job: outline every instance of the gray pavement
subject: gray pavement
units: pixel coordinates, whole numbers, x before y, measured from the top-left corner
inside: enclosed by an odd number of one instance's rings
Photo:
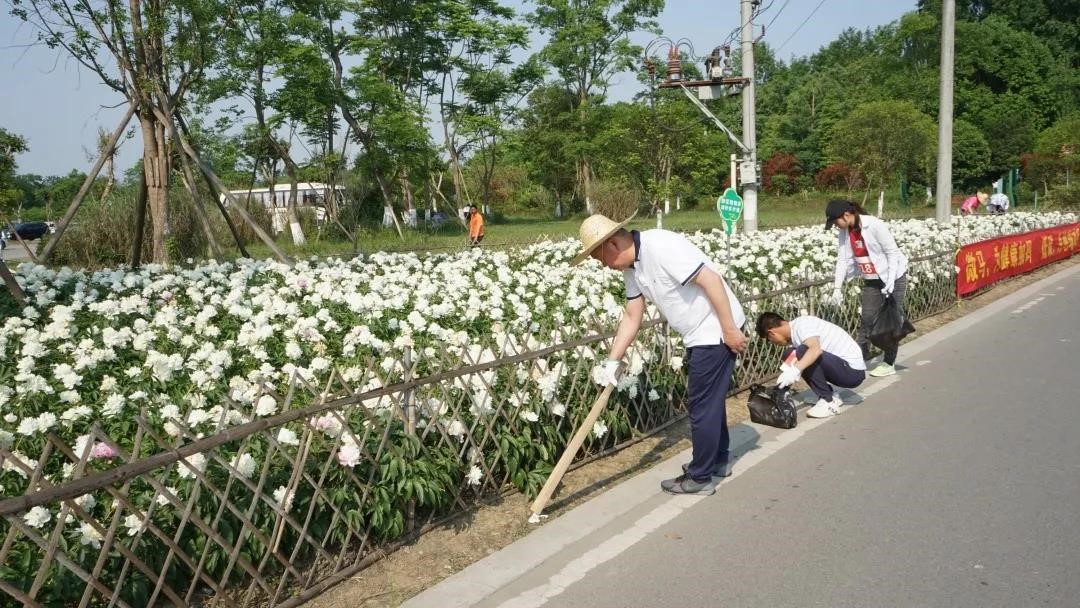
[[[856,389],[864,401],[825,421],[804,420],[789,432],[746,424],[736,428],[740,457],[734,475],[711,497],[672,497],[657,492],[658,479],[676,474],[685,454],[668,461],[541,527],[532,534],[414,598],[405,606],[587,606],[591,607],[798,606],[957,606],[961,607],[1080,606],[1080,377],[1080,269],[1079,265],[1023,289],[901,348],[901,374]]]

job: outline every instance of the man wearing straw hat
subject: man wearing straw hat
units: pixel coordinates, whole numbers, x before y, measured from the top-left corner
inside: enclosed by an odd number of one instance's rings
[[[736,355],[745,351],[747,340],[741,329],[745,323],[745,314],[739,302],[711,261],[683,235],[665,230],[627,231],[625,227],[632,217],[620,223],[598,214],[585,219],[580,229],[582,249],[572,262],[574,266],[591,257],[606,267],[623,272],[627,301],[608,359],[600,369],[598,381],[602,384],[617,384],[616,372],[621,359],[634,339],[641,324],[647,300],[654,304],[674,330],[682,335],[687,351],[688,405],[693,453],[692,461],[683,467],[683,475],[662,482],[661,487],[666,493],[678,494],[712,495],[719,479],[731,474],[725,399],[733,376]]]

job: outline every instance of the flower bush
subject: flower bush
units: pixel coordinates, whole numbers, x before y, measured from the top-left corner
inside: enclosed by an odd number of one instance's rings
[[[283,411],[283,396],[297,379],[316,387],[328,386],[336,369],[339,381],[360,392],[558,344],[612,327],[623,306],[621,276],[592,262],[576,269],[566,265],[579,246],[569,239],[533,245],[511,253],[473,250],[449,255],[379,254],[349,260],[311,259],[288,266],[265,259],[84,272],[22,264],[16,274],[31,303],[19,315],[5,319],[0,330],[0,447],[9,453],[0,470],[0,491],[9,497],[33,490],[27,470],[36,469],[50,433],[69,446],[74,459],[55,451],[43,461],[43,481],[58,485],[81,474],[113,468],[132,455],[140,457]],[[249,517],[268,534],[282,512],[300,511],[317,499],[330,502],[347,515],[315,520],[330,541],[347,542],[346,526],[369,529],[376,539],[393,539],[405,531],[405,510],[446,511],[461,492],[492,493],[508,482],[530,495],[538,489],[587,404],[574,401],[602,350],[586,346],[516,366],[501,366],[415,390],[415,415],[410,419],[395,399],[372,399],[347,415],[322,414],[216,450],[217,460],[198,453],[155,477],[156,483],[136,479],[129,492],[136,510],[99,491],[76,499],[83,510],[100,520],[123,508],[122,536],[142,537],[149,522],[165,530],[176,524],[180,509],[161,508],[194,500],[202,510],[217,510],[222,497],[195,491],[198,477],[249,481],[227,485],[227,499],[237,504],[264,501]],[[725,236],[720,231],[696,232],[689,238],[713,258],[742,297],[832,275],[836,235],[813,226]],[[955,249],[959,243],[1076,221],[1074,214],[1016,214],[960,219],[949,229],[926,219],[889,222],[899,245],[910,257]],[[665,408],[681,384],[680,342],[658,331],[642,340],[618,389],[622,397]],[[591,441],[612,446],[654,422],[646,411],[610,408],[592,428]],[[103,537],[96,527],[70,517],[63,533],[78,563],[93,563]],[[317,497],[289,482],[296,467],[308,467],[311,463],[333,462],[321,473],[325,495]],[[18,564],[3,573],[17,587],[31,577],[38,557],[28,545],[13,551]],[[918,293],[921,281],[952,277],[952,263],[911,267],[908,291]],[[60,505],[35,507],[20,517],[28,527],[43,530],[56,520]],[[178,543],[198,553],[207,543],[193,527]],[[297,391],[287,407],[294,409],[317,401],[317,393]],[[140,555],[149,565],[162,564],[160,550],[144,543]],[[217,555],[205,568],[223,575],[229,569],[227,556]],[[125,597],[137,604],[140,590],[126,587]],[[355,489],[359,480],[371,487],[362,498]],[[222,535],[237,539],[238,524]],[[150,428],[138,446],[134,437]]]

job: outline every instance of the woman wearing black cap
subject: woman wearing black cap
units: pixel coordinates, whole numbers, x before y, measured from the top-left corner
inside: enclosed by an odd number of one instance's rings
[[[886,298],[892,297],[903,310],[906,282],[907,258],[899,249],[885,222],[869,214],[859,205],[851,201],[833,200],[828,203],[826,210],[826,231],[835,226],[839,228],[837,260],[832,298],[836,303],[841,300],[841,286],[846,279],[861,276],[863,280],[861,299],[861,322],[857,338],[865,359],[869,359],[869,335],[870,327]],[[869,375],[878,377],[893,375],[899,346],[894,344],[885,349],[882,363],[870,370]]]

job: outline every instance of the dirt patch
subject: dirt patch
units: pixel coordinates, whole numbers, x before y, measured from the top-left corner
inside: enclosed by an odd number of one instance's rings
[[[305,604],[306,608],[367,608],[399,606],[406,600],[458,571],[512,543],[537,528],[526,522],[529,503],[524,496],[515,493],[495,500],[472,512],[464,514],[442,527],[429,532],[412,544],[403,548]],[[612,486],[690,447],[688,422],[684,419],[618,452],[596,460],[569,472],[545,513],[554,517],[596,496]],[[961,302],[945,311],[917,322],[918,337],[1035,282],[1080,263],[1080,255],[1009,280]],[[748,419],[745,393],[728,399],[729,423],[733,425]]]

